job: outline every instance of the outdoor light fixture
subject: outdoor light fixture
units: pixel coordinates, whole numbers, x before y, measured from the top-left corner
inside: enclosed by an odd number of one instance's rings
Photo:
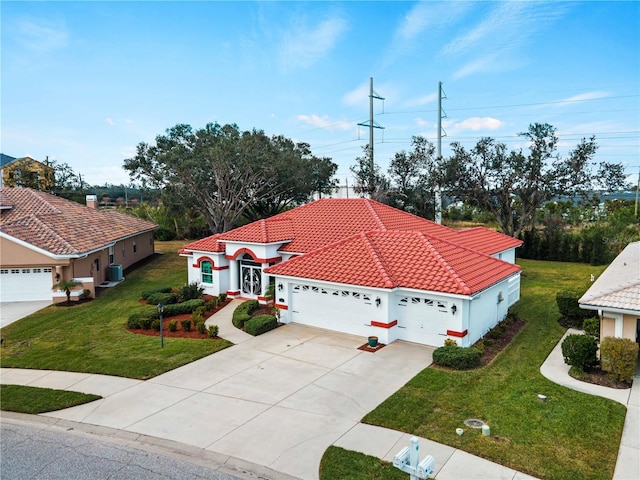
[[[164,345],[163,336],[163,319],[164,305],[160,302],[157,306],[158,311],[159,315],[160,325],[160,331],[161,347],[162,349]]]
[[[60,279],[60,273],[56,273],[55,278],[55,279],[57,283]]]
[[[375,301],[376,305],[376,307],[379,307],[381,303],[381,301],[380,297],[376,297]]]
[[[451,310],[452,315],[455,315],[457,311],[457,307],[454,303],[454,305],[452,305]]]
[[[283,290],[283,284],[281,283],[278,284],[278,289],[279,291]]]

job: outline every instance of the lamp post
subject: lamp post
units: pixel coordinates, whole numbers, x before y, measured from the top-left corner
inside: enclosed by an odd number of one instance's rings
[[[159,315],[160,325],[160,330],[161,348],[165,347],[164,346],[163,331],[163,319],[164,305],[160,302],[157,306]]]

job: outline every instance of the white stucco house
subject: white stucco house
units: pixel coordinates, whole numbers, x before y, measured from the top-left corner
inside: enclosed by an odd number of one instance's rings
[[[366,337],[375,334],[383,344],[402,340],[433,346],[442,346],[446,338],[454,339],[462,346],[470,346],[506,316],[508,308],[520,299],[520,267],[515,264],[515,250],[523,242],[483,227],[455,230],[368,199],[350,199],[321,199],[272,217],[185,245],[179,253],[187,258],[189,282],[198,282],[212,295],[224,293],[233,298],[254,298],[266,304],[269,285],[274,285],[274,305],[280,309],[282,323],[294,322]]]

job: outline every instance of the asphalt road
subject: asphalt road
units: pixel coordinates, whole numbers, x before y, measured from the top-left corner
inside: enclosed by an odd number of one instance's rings
[[[215,480],[238,480],[242,478],[218,471],[214,465],[210,468],[192,463],[175,457],[128,446],[115,444],[78,432],[67,433],[61,429],[50,429],[3,421],[0,426],[0,479],[5,480],[21,479],[38,480],[90,480],[94,479],[107,480],[135,479],[184,480],[208,479]],[[252,476],[243,478],[259,478]]]

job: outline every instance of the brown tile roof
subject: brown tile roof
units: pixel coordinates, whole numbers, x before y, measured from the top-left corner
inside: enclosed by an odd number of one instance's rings
[[[27,243],[55,255],[72,256],[80,255],[109,245],[120,239],[156,229],[156,224],[111,210],[97,210],[63,198],[27,188],[1,188],[0,193],[1,214],[0,219],[0,232]]]

